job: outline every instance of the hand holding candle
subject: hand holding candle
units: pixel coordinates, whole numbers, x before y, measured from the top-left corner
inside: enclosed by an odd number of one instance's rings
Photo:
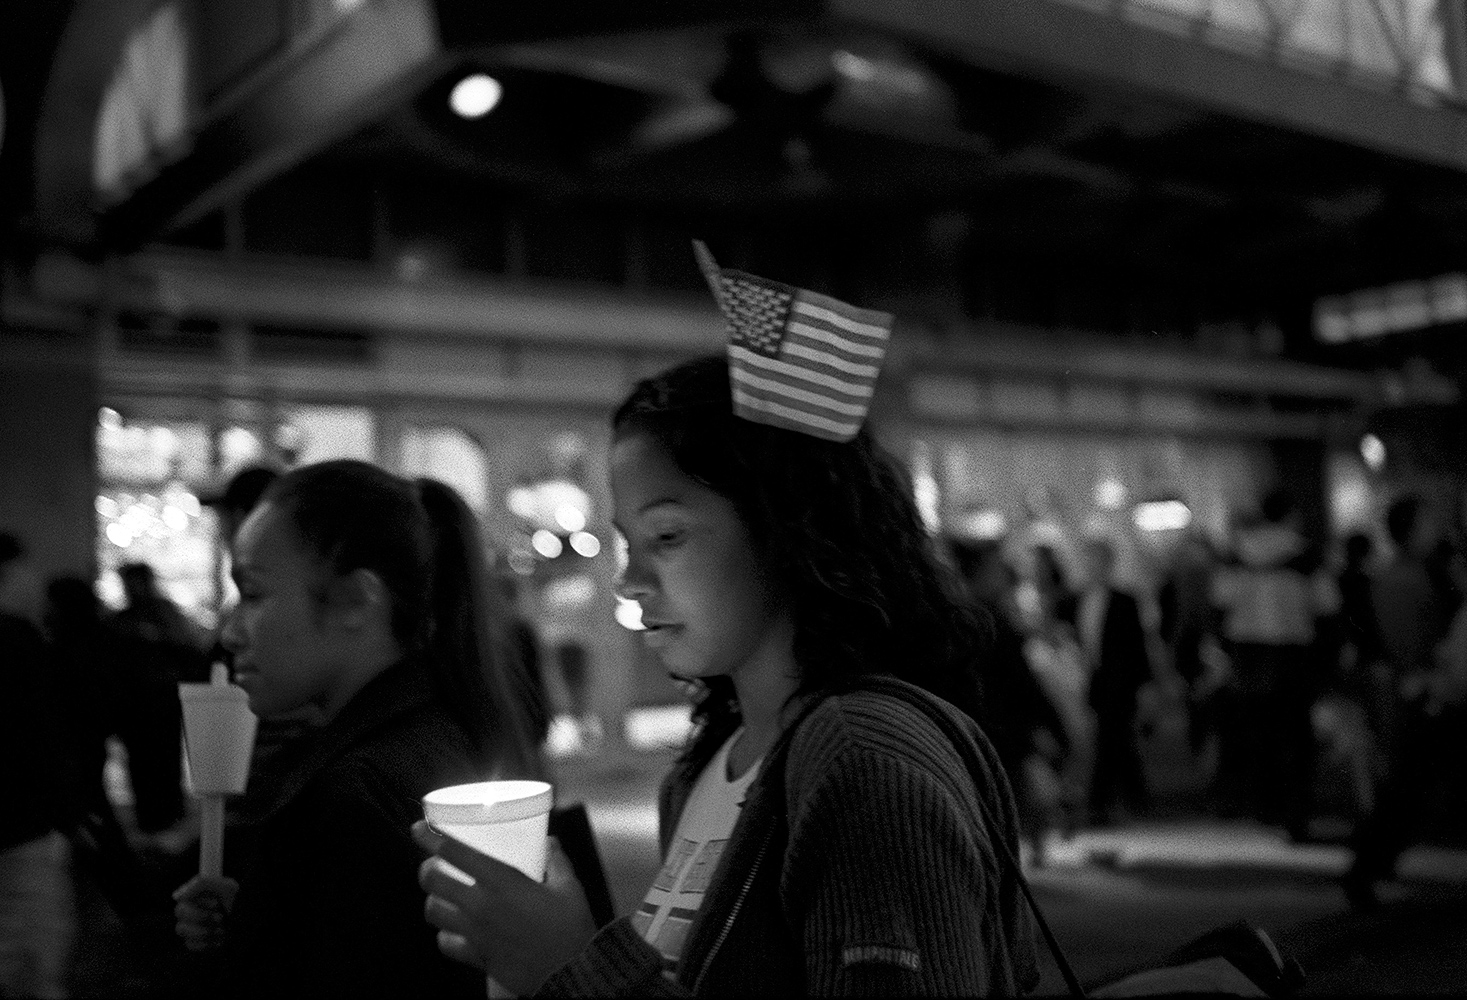
[[[413,826],[414,839],[431,856],[419,868],[419,883],[428,894],[424,914],[428,923],[439,929],[438,948],[449,957],[487,972],[489,997],[529,995],[554,971],[584,949],[596,932],[596,924],[573,866],[555,842],[548,840],[543,882],[529,878],[522,869],[491,857],[421,821]]]
[[[190,790],[201,802],[200,874],[209,878],[222,875],[224,796],[243,793],[247,781],[257,722],[248,705],[248,696],[242,689],[229,683],[227,669],[223,664],[214,664],[210,684],[181,683],[179,688],[183,711],[186,755]]]

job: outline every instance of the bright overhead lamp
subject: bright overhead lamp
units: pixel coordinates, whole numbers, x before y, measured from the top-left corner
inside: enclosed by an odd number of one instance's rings
[[[486,115],[495,108],[502,98],[503,88],[499,81],[485,73],[473,73],[465,76],[455,84],[450,94],[449,103],[454,113],[465,119],[476,119]]]
[[[1133,521],[1136,527],[1143,531],[1154,532],[1185,529],[1192,521],[1191,511],[1183,501],[1176,499],[1164,499],[1138,503],[1133,510]]]
[[[1386,446],[1378,436],[1372,433],[1365,433],[1359,441],[1359,450],[1364,461],[1371,471],[1378,472],[1384,467],[1387,457]]]

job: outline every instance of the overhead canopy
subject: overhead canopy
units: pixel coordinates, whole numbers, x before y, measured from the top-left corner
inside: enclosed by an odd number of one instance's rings
[[[861,0],[488,4],[463,0],[388,0],[296,5],[316,15],[275,21],[248,16],[238,0],[200,0],[182,21],[207,57],[189,77],[191,118],[177,144],[148,151],[127,184],[91,194],[105,241],[123,249],[187,226],[265,186],[341,191],[369,171],[379,200],[401,190],[420,203],[441,190],[447,239],[473,241],[484,219],[458,209],[466,186],[493,200],[708,221],[736,217],[827,228],[837,244],[852,234],[830,220],[869,219],[868,240],[900,243],[902,219],[929,218],[928,235],[949,245],[943,267],[989,276],[965,295],[1029,298],[1032,314],[1095,327],[1144,324],[1135,311],[1210,317],[1291,313],[1285,323],[1305,327],[1315,297],[1453,271],[1467,250],[1467,117],[1456,105],[1464,32],[1454,3],[1302,4],[1273,0],[1129,0],[1103,5],[1043,0]],[[448,110],[450,88],[469,71],[490,73],[504,85],[502,104],[484,118],[465,120]],[[58,214],[85,206],[56,177],[36,180]]]

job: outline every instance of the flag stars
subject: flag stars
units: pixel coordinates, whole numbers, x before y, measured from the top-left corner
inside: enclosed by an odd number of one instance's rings
[[[731,323],[734,343],[770,357],[778,354],[793,300],[791,293],[743,279],[725,275],[721,278],[727,314]]]

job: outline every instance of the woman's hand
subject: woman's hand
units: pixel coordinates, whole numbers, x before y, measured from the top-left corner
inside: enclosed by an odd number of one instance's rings
[[[173,893],[175,902],[176,932],[189,951],[204,952],[220,947],[224,943],[226,919],[233,905],[239,886],[238,882],[231,878],[197,875]]]
[[[485,970],[493,980],[516,995],[532,994],[550,975],[585,948],[596,930],[585,896],[569,862],[554,839],[550,840],[545,883],[535,882],[516,869],[433,830],[424,820],[413,824],[414,839],[432,855],[420,866],[419,883],[429,895],[425,905],[425,919],[439,929],[438,946],[449,957]],[[444,862],[474,879],[469,885],[446,869]]]

